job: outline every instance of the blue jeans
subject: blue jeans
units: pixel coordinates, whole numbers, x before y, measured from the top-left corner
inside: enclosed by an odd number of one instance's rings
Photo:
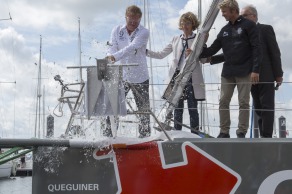
[[[193,129],[197,129],[198,131],[199,125],[199,116],[197,107],[198,103],[196,99],[195,98],[192,84],[192,80],[190,80],[184,89],[184,95],[179,101],[177,107],[174,111],[174,128],[177,130],[181,130],[183,126],[178,123],[182,123],[183,118],[184,104],[184,100],[186,99],[187,101],[189,114],[190,116],[190,127]]]

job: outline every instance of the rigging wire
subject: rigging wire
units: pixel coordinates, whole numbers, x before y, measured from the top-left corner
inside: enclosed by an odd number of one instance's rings
[[[150,5],[149,0],[144,0],[144,8],[145,12],[144,12],[145,14],[147,9],[147,16],[148,26],[149,30],[151,30],[150,21],[150,13],[149,9]],[[153,100],[154,98],[154,92],[155,92],[153,84],[153,69],[152,60],[150,57],[149,62],[150,60],[150,80],[152,92],[151,91],[152,97]],[[148,42],[149,48],[151,51],[151,38],[153,37],[149,36],[149,40]],[[152,107],[154,111],[155,114],[155,101],[152,101]],[[146,15],[144,18],[145,24],[144,24],[146,27]]]

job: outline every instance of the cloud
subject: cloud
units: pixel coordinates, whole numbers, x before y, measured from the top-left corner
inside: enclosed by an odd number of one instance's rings
[[[96,1],[90,0],[78,1],[74,0],[70,1],[67,0],[61,1],[54,0],[42,2],[33,0],[31,1],[26,0],[20,1],[13,0],[9,2],[10,8],[13,18],[14,23],[19,26],[26,28],[40,29],[47,28],[53,28],[57,27],[66,30],[74,30],[75,28],[74,22],[78,17],[83,18],[84,22],[88,24],[92,24],[95,18],[101,18],[106,19],[108,16],[108,10],[110,10],[114,13],[118,13],[121,12],[121,9],[125,10],[125,4],[121,1],[108,1],[102,0]]]

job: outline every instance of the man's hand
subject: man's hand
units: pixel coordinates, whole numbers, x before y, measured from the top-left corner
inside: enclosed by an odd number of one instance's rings
[[[283,77],[276,77],[276,82],[279,87],[281,85],[283,81]]]
[[[112,56],[107,56],[106,59],[107,59],[109,63],[115,63],[115,59],[114,56],[110,55]]]
[[[203,64],[212,62],[211,61],[211,57],[207,57],[209,58],[200,58],[200,62]]]
[[[278,90],[280,85],[281,85],[283,81],[283,77],[276,77],[276,83],[275,90]]]
[[[252,84],[257,84],[259,81],[259,73],[256,73],[252,72],[251,75],[251,80]]]

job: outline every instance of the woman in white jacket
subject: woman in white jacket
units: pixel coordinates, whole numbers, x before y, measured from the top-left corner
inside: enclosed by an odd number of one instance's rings
[[[160,59],[164,58],[171,53],[173,53],[173,57],[170,69],[169,70],[169,78],[171,79],[175,73],[176,74],[181,71],[186,61],[185,58],[193,51],[189,48],[193,42],[196,35],[193,31],[197,29],[199,25],[198,17],[191,12],[187,12],[180,17],[179,22],[179,29],[183,31],[183,34],[173,37],[172,41],[161,51],[156,52],[148,50],[146,50],[146,56],[153,58]],[[184,100],[187,100],[189,114],[190,116],[190,127],[192,128],[191,132],[196,132],[196,130],[199,130],[199,116],[197,108],[197,101],[205,100],[205,93],[204,82],[201,67],[197,67],[192,74],[192,76],[188,83],[184,89],[184,94],[181,99],[180,99],[174,112],[174,128],[177,130],[181,130],[183,126],[179,123],[182,123],[183,118]]]

